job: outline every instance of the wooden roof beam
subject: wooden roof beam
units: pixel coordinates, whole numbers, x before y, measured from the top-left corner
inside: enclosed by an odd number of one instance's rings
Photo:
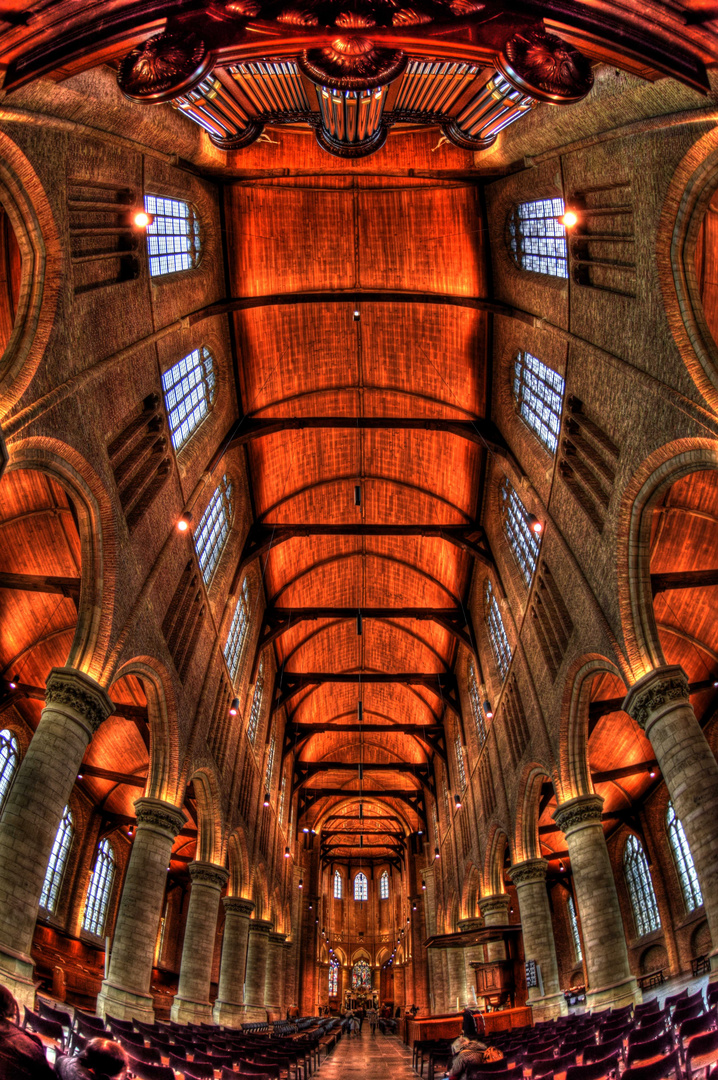
[[[292,788],[292,795],[311,779],[319,774],[329,772],[353,772],[360,776],[366,773],[387,773],[394,772],[410,774],[433,793],[435,789],[432,770],[428,764],[413,764],[405,762],[373,763],[316,761],[312,762],[295,761]]]
[[[303,689],[331,683],[360,685],[364,684],[381,685],[396,684],[425,687],[446,703],[460,717],[461,711],[457,680],[454,672],[438,673],[414,672],[390,673],[378,672],[289,672],[282,669],[276,674],[272,702],[272,712],[276,711],[284,706]]]
[[[661,592],[697,588],[703,588],[718,585],[718,569],[703,569],[686,571],[651,574],[651,590],[654,597]]]
[[[14,690],[9,690],[9,682],[7,678],[3,680],[5,685],[5,693],[0,696],[4,702],[5,698],[20,697],[36,700],[45,701],[47,688],[30,684],[17,683]],[[129,719],[143,721],[146,725],[148,722],[148,713],[147,706],[132,705],[123,703],[113,702],[114,709],[113,715],[119,716]]]
[[[622,710],[625,696],[593,702],[589,706],[589,738],[601,717]],[[715,687],[718,680],[709,679],[695,682],[689,684],[689,693],[692,695],[700,693],[710,688]]]
[[[0,589],[51,594],[58,594],[73,600],[76,606],[79,604],[81,581],[79,577],[67,577],[0,572]]]
[[[446,763],[447,757],[445,733],[443,725],[422,725],[407,723],[382,724],[372,723],[335,724],[330,722],[307,725],[301,725],[289,720],[285,726],[282,753],[282,760],[291,752],[295,753],[314,735],[328,732],[349,733],[359,733],[363,732],[408,734],[428,744]]]

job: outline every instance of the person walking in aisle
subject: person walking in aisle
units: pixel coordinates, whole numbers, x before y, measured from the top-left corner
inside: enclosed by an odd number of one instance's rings
[[[372,1036],[375,1036],[378,1017],[377,1009],[372,1005],[367,1011],[367,1016]]]

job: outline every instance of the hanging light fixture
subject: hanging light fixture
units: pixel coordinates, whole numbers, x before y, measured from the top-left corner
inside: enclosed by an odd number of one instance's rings
[[[303,879],[299,878],[298,888],[301,889],[303,888]],[[310,911],[311,909],[311,903],[310,905]]]
[[[19,674],[15,674],[12,678],[8,685],[11,690],[16,690],[19,683]]]
[[[462,805],[460,796],[457,794],[455,794],[454,797],[455,808],[457,811],[461,809]]]
[[[138,209],[133,216],[133,223],[136,228],[145,229],[154,222],[154,217],[148,213],[143,209]]]
[[[540,536],[543,530],[543,523],[533,514],[529,513],[527,516],[527,522],[530,530],[536,537]]]
[[[177,522],[177,527],[178,531],[183,532],[187,531],[189,529],[192,518],[192,514],[188,511],[184,511],[181,515]]]
[[[232,699],[232,701],[229,710],[229,715],[236,716],[239,710],[239,699],[236,697]]]
[[[289,859],[290,855],[290,849],[288,845],[285,848],[284,857]]]
[[[436,847],[435,850],[435,859],[439,859],[440,857],[440,852],[438,847]]]
[[[488,720],[492,719],[494,714],[489,700],[487,699],[483,702],[483,707],[485,715]]]
[[[361,610],[357,614],[357,636],[362,636],[362,619]]]
[[[359,701],[357,706],[358,722],[362,722],[363,718],[363,705],[362,701]]]
[[[563,215],[557,220],[566,228],[574,228],[578,223],[578,214],[573,209],[566,209]]]
[[[270,803],[270,799],[269,792],[265,791],[263,803],[264,808],[269,807]]]
[[[355,506],[360,507],[361,505],[361,484],[356,484],[354,488],[354,502]]]

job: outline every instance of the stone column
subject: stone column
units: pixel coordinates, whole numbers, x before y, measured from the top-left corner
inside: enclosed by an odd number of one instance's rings
[[[463,949],[454,948],[446,950],[447,957],[448,977],[449,1011],[453,1012],[462,1010],[466,1003],[467,997],[465,966]]]
[[[701,729],[689,700],[688,679],[680,666],[664,666],[647,674],[630,689],[622,706],[644,731],[652,746],[677,816],[682,824],[694,863],[703,898],[705,912],[713,942],[711,957],[713,978],[718,976],[718,763]]]
[[[513,865],[507,873],[516,887],[521,920],[525,958],[536,962],[540,967],[543,986],[543,995],[539,986],[528,989],[528,1002],[532,1006],[534,1020],[548,1020],[567,1013],[567,1005],[559,984],[558,966],[552,922],[546,886],[547,861],[538,857]]]
[[[599,795],[582,795],[558,806],[552,816],[564,833],[570,858],[583,934],[588,984],[587,1009],[599,1009],[608,1006],[619,1006],[642,1000],[635,977],[631,976],[624,929],[611,865],[601,822],[603,800]]]
[[[81,671],[68,667],[52,669],[47,679],[46,701],[39,724],[8,795],[0,824],[0,979],[24,1005],[34,1009],[33,963],[30,953],[46,869],[64,809],[68,802],[86,749],[95,731],[115,709],[105,690],[93,679]]]
[[[226,896],[222,900],[225,911],[225,921],[219,977],[218,994],[213,1011],[213,1018],[215,1023],[230,1027],[239,1027],[243,1019],[244,986],[245,978],[250,917],[254,909],[254,903],[247,899]]]
[[[149,993],[157,934],[166,884],[167,868],[174,839],[185,823],[185,812],[173,805],[156,799],[144,797],[134,801],[137,825],[125,877],[116,923],[108,977],[103,983],[97,1002],[97,1011],[100,1016],[110,1015],[117,1019],[138,1019],[148,1023],[154,1023],[153,997]]]
[[[284,970],[284,945],[287,935],[279,932],[270,932],[268,942],[264,998],[267,1008],[281,1017],[281,1013],[283,998]]]
[[[483,917],[485,927],[498,926],[506,926],[509,922],[509,914],[510,898],[507,893],[501,893],[480,898],[479,903],[480,910]],[[493,961],[507,960],[505,943],[501,940],[487,944],[486,948],[488,960]]]
[[[482,961],[484,957],[483,946],[466,946],[462,951],[465,974],[466,996],[466,1001],[471,1007],[479,1004],[476,995],[476,978],[475,971],[471,966],[472,962]],[[484,923],[482,918],[474,917],[460,920],[458,924],[460,932],[470,934],[481,929]]]
[[[244,1016],[245,1022],[266,1020],[265,993],[269,937],[273,924],[269,921],[255,919],[250,920],[245,983],[245,997]]]
[[[192,882],[184,937],[178,989],[171,1008],[171,1019],[176,1022],[185,1023],[211,1022],[212,1010],[209,995],[217,925],[217,915],[221,891],[228,879],[228,870],[213,863],[194,861],[188,868]]]

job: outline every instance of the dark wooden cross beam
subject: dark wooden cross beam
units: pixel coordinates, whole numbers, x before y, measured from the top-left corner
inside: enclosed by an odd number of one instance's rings
[[[592,779],[594,783],[599,783],[612,781],[643,773],[650,772],[658,769],[658,763],[655,759],[600,772],[596,772],[592,773]]]
[[[321,761],[313,762],[295,761],[292,788],[292,795],[309,780],[320,773],[338,771],[359,773],[360,769],[362,773],[392,772],[407,773],[413,776],[433,794],[435,790],[432,771],[429,765],[423,764],[412,764],[404,762],[380,763],[360,763]]]
[[[457,680],[454,673],[445,673],[433,674],[420,672],[410,673],[346,672],[342,673],[324,672],[290,672],[280,669],[275,679],[272,701],[272,713],[281,708],[304,689],[330,683],[361,685],[365,684],[380,685],[397,684],[423,686],[447,703],[459,718],[461,711]]]
[[[588,732],[590,737],[600,718],[604,716],[622,709],[625,696],[611,699],[607,699],[594,702],[589,705],[589,727]],[[689,694],[692,695],[700,693],[710,688],[714,687],[716,680],[708,679],[689,684]]]
[[[402,824],[401,819],[393,815],[347,815],[338,814],[334,815],[330,815],[324,820],[327,822],[334,821],[338,822],[355,821],[369,821],[394,822],[400,825]]]
[[[366,865],[367,867],[387,863],[396,869],[399,874],[403,869],[401,860],[396,856],[392,854],[379,856],[360,853],[354,856],[337,856],[333,854],[327,854],[321,855],[322,866],[333,865],[345,865],[349,867],[354,864]]]
[[[651,587],[653,596],[665,591],[702,588],[718,585],[718,569],[704,569],[685,571],[651,574]]]
[[[386,724],[370,723],[338,724],[329,722],[306,725],[301,725],[289,720],[285,726],[282,753],[282,761],[289,752],[298,753],[301,748],[313,735],[329,732],[359,733],[364,732],[409,734],[425,742],[436,751],[445,763],[448,761],[446,747],[444,725],[422,725],[407,723],[398,723]]]
[[[393,838],[398,842],[406,844],[404,833],[391,830],[375,830],[369,831],[365,829],[357,828],[359,829],[348,829],[340,830],[338,829],[322,831],[322,845],[327,839],[339,836],[362,836],[376,838],[383,836],[389,836]]]
[[[426,805],[423,788],[413,790],[401,789],[383,789],[379,788],[358,790],[339,787],[333,788],[308,788],[301,786],[299,790],[297,821],[297,826],[302,817],[321,799],[329,797],[337,797],[349,800],[372,800],[395,799],[405,802],[418,816],[426,829],[427,821]]]
[[[10,590],[51,594],[58,594],[72,599],[77,607],[79,603],[81,582],[80,578],[0,572],[0,588]]]
[[[78,776],[81,775],[85,777],[94,777],[111,781],[115,783],[142,788],[146,785],[147,777],[130,774],[126,774],[92,765],[90,764],[81,764],[78,770]]]
[[[403,849],[390,844],[383,844],[367,845],[362,847],[357,843],[347,843],[345,844],[337,844],[325,847],[321,850],[320,855],[321,859],[331,858],[334,853],[343,852],[346,857],[348,850],[358,849],[371,852],[384,851],[388,852],[397,857],[403,862],[405,861],[405,853]]]

